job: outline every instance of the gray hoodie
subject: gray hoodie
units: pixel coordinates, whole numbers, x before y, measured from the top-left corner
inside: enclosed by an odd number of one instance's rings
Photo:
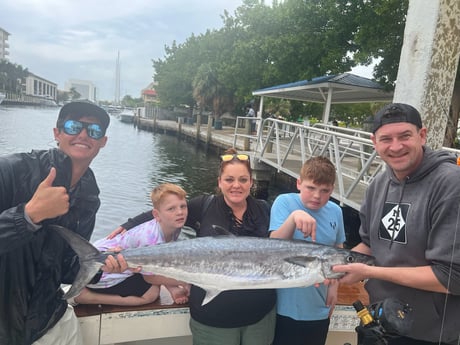
[[[456,158],[446,151],[434,151],[425,147],[423,161],[416,171],[403,182],[399,181],[389,167],[375,178],[367,190],[365,201],[360,209],[361,224],[360,233],[363,243],[369,246],[376,259],[376,266],[396,267],[431,266],[436,277],[450,291],[449,295],[410,288],[377,279],[370,279],[365,286],[370,296],[370,302],[375,303],[389,297],[397,298],[406,303],[412,308],[411,316],[415,319],[413,325],[406,336],[426,341],[437,342],[441,339],[443,343],[457,344],[460,338],[460,167],[456,165]]]

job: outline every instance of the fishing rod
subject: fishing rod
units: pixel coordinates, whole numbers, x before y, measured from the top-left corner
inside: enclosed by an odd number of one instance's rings
[[[412,324],[412,320],[410,316],[411,308],[406,304],[394,298],[388,298],[380,302],[378,302],[370,305],[366,308],[359,299],[352,304],[355,309],[360,320],[360,324],[354,329],[358,334],[358,345],[388,345],[388,338],[396,337],[407,333]]]

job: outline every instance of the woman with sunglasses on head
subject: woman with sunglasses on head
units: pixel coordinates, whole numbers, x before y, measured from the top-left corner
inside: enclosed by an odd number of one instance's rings
[[[98,186],[89,165],[107,141],[105,133],[111,119],[103,109],[90,102],[79,101],[69,103],[60,110],[54,134],[59,147],[48,150],[34,150],[28,153],[19,153],[0,157],[0,278],[2,285],[0,292],[0,344],[59,344],[82,345],[78,322],[72,308],[62,299],[63,293],[60,287],[62,283],[71,284],[79,267],[73,251],[58,233],[50,229],[48,225],[58,225],[66,227],[89,240],[94,228],[96,213],[100,204]],[[120,255],[118,262],[110,256],[103,270],[109,272],[119,272],[126,269],[126,263]]]
[[[248,155],[238,154],[236,150],[231,147],[222,155],[218,175],[218,193],[214,195],[203,195],[192,198],[188,203],[188,216],[185,225],[194,229],[198,237],[221,235],[268,237],[268,232],[270,216],[270,207],[266,201],[256,199],[249,194],[253,184],[252,171]],[[276,291],[271,289],[251,290],[232,290],[222,292],[210,302],[201,306],[206,293],[203,289],[192,285],[189,298],[189,302],[191,318],[190,325],[194,345],[269,345],[273,342],[276,316]],[[122,231],[146,221],[152,216],[150,211],[132,218],[110,234],[109,238]]]
[[[190,324],[194,345],[236,345],[240,344],[263,345],[271,344],[273,340],[276,315],[276,292],[270,289],[256,290],[233,290],[223,292],[205,306],[201,305],[205,295],[205,291],[196,286],[192,286],[189,299],[191,317]],[[250,190],[253,184],[252,173],[249,156],[240,154],[234,149],[229,149],[221,157],[218,178],[218,186],[219,192],[213,197],[207,195],[195,197],[188,202],[189,212],[186,225],[195,229],[198,237],[217,235],[219,230],[228,231],[228,235],[243,236],[268,237],[270,210],[269,205],[263,200],[256,199],[250,195]]]

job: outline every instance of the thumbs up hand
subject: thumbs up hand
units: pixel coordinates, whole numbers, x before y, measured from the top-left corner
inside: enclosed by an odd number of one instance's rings
[[[46,219],[53,218],[67,213],[69,208],[69,196],[66,191],[65,187],[53,187],[53,183],[56,177],[56,170],[53,166],[48,175],[39,185],[31,199],[25,206],[25,212],[34,224],[37,224]]]

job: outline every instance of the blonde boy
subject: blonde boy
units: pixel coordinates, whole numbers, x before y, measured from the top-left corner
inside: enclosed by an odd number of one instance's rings
[[[151,194],[152,203],[154,207],[152,211],[154,218],[133,228],[128,232],[124,232],[110,239],[105,238],[93,243],[100,251],[110,251],[154,245],[177,240],[188,214],[186,192],[179,186],[169,183],[165,183],[154,188]],[[172,279],[146,272],[134,273],[129,270],[119,273],[104,274],[97,284],[88,285],[75,299],[75,303],[90,304],[107,304],[129,306],[147,304],[156,300],[160,292],[160,286],[164,285],[169,291],[175,303],[182,304],[188,301],[189,288],[188,284]]]

